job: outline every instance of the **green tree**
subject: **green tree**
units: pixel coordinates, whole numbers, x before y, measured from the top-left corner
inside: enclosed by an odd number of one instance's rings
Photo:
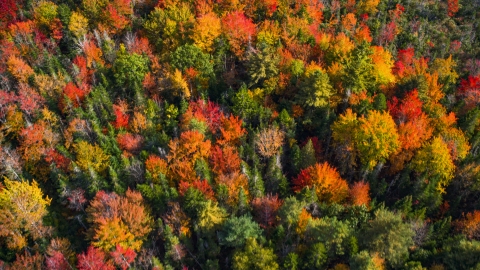
[[[136,95],[142,88],[142,84],[145,76],[149,69],[148,66],[149,61],[146,56],[133,53],[128,53],[125,48],[123,44],[122,44],[117,54],[117,57],[113,65],[113,71],[115,80],[118,86],[123,89],[127,89],[127,93],[133,90]]]
[[[248,73],[250,77],[251,85],[262,85],[265,87],[267,84],[263,82],[271,80],[277,76],[279,71],[278,66],[280,59],[279,55],[276,53],[275,49],[264,44],[260,44],[257,49],[253,49],[249,50],[247,58],[247,65]],[[267,93],[271,93],[275,89],[266,89]]]
[[[312,64],[306,68],[306,71],[303,78],[300,86],[300,90],[298,93],[297,98],[300,102],[302,104],[313,107],[328,107],[330,103],[330,98],[336,93],[330,83],[330,80],[326,72],[321,69],[318,65]]]
[[[412,168],[417,172],[421,174],[425,179],[429,179],[435,187],[440,193],[444,192],[444,188],[448,185],[453,177],[453,173],[455,169],[447,144],[439,137],[435,137],[431,142],[419,150],[412,161]]]
[[[193,68],[199,72],[203,77],[207,78],[213,75],[213,62],[211,57],[209,54],[205,53],[199,48],[197,46],[193,45],[186,44],[177,48],[174,52],[171,53],[169,62],[171,66],[175,69],[179,69],[183,72],[189,68]]]
[[[311,220],[307,226],[307,230],[306,232],[307,238],[314,239],[315,242],[319,242],[324,244],[325,253],[331,258],[341,255],[340,256],[345,254],[348,248],[349,240],[352,233],[351,227],[349,223],[345,221],[341,221],[334,217],[332,218],[326,217],[324,218]]]
[[[380,257],[384,258],[393,268],[398,267],[402,265],[409,256],[408,248],[414,244],[413,239],[414,233],[409,224],[403,222],[401,216],[382,208],[375,211],[375,218],[368,223],[360,232],[358,236],[361,246],[365,249],[378,253]]]
[[[368,253],[369,252],[364,250],[355,255],[350,258],[350,269],[353,270],[376,270],[378,269],[376,263],[375,265],[374,258]]]
[[[243,216],[239,217],[232,217],[225,221],[223,225],[222,233],[220,235],[220,244],[227,246],[236,248],[244,246],[245,243],[248,238],[252,238],[257,239],[261,236],[262,230],[259,225],[259,224],[252,220],[251,216]]]
[[[368,43],[365,42],[355,48],[352,53],[350,57],[346,58],[343,64],[344,67],[342,75],[342,83],[344,88],[352,92],[357,94],[365,90],[372,92],[376,86],[375,83],[375,78],[373,74],[374,67],[371,56],[373,52]]]
[[[316,164],[317,162],[315,153],[315,149],[313,145],[313,143],[311,139],[309,139],[307,143],[302,147],[301,152],[301,158],[300,169],[303,169]]]
[[[327,250],[322,242],[318,242],[309,247],[305,255],[304,264],[304,269],[322,269],[324,268],[326,263],[327,263]]]
[[[274,252],[271,248],[262,247],[254,238],[248,238],[245,245],[244,249],[235,253],[233,257],[233,269],[240,270],[261,269],[268,270],[272,270],[279,269],[279,265],[276,261],[277,257]]]

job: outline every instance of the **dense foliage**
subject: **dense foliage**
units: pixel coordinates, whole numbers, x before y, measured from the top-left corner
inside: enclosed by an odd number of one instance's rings
[[[433,269],[480,269],[480,40],[480,1],[338,0],[311,1],[301,0],[139,0],[0,0],[0,124],[0,269]]]

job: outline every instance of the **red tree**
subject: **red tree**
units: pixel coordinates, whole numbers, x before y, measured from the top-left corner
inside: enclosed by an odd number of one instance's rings
[[[90,246],[87,251],[86,253],[78,254],[77,257],[78,262],[77,263],[77,268],[80,270],[115,270],[115,268],[111,263],[106,261],[105,258],[105,254],[99,249],[95,248],[92,246]]]
[[[68,262],[64,255],[60,252],[58,251],[54,251],[52,255],[46,258],[45,263],[47,267],[47,269],[54,270],[67,270],[71,269],[71,267]]]
[[[115,264],[123,270],[125,270],[130,267],[130,263],[132,263],[135,259],[136,255],[135,251],[129,248],[124,249],[124,248],[119,245],[117,245],[115,251],[111,252],[110,254],[114,260]]]
[[[233,52],[237,57],[241,57],[243,55],[246,46],[249,41],[253,43],[256,33],[256,27],[252,20],[246,17],[244,13],[240,11],[235,11],[225,16],[222,21],[223,23],[223,30],[230,44],[231,48]]]
[[[457,13],[459,9],[458,0],[447,0],[448,10],[448,16],[452,17]]]
[[[458,91],[458,95],[464,98],[467,108],[472,108],[478,104],[480,103],[480,76],[470,76],[465,80],[461,79],[460,87]]]

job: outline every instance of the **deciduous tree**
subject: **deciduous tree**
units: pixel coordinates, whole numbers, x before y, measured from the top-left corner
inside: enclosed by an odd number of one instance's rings
[[[49,230],[43,224],[43,219],[47,213],[47,207],[51,201],[48,197],[44,198],[42,191],[34,180],[30,183],[26,181],[12,181],[6,178],[4,180],[5,187],[0,192],[0,236],[5,238],[6,242],[8,248],[16,250],[24,248],[27,244],[29,238],[35,240],[45,237]]]

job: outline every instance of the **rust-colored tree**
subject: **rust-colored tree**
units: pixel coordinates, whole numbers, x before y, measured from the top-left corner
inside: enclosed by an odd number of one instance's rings
[[[371,199],[370,198],[369,193],[370,187],[368,182],[361,181],[353,184],[349,191],[349,197],[352,204],[360,206],[360,205],[364,205],[368,207]]]
[[[219,175],[232,173],[236,171],[240,170],[240,166],[241,160],[238,154],[237,149],[231,146],[224,146],[223,148],[217,145],[212,148],[210,155],[210,159],[212,166],[212,170],[215,174]]]
[[[452,17],[459,11],[459,7],[458,0],[447,0],[448,10],[448,16]]]
[[[458,230],[462,232],[464,234],[470,239],[476,239],[476,240],[480,239],[480,212],[479,210],[475,210],[474,212],[468,213],[461,219],[455,223]]]
[[[260,226],[264,228],[272,228],[277,222],[277,212],[284,202],[278,198],[278,195],[272,195],[270,194],[260,198],[256,198],[252,201],[252,205],[254,212],[255,221],[259,222]]]
[[[173,180],[178,181],[182,180],[192,182],[197,179],[194,167],[195,161],[198,159],[208,159],[210,152],[211,144],[210,140],[205,140],[205,136],[197,131],[186,131],[181,134],[180,138],[170,141],[169,145],[170,151],[167,157],[169,168],[168,174]]]
[[[256,135],[255,142],[256,147],[259,153],[264,157],[268,158],[273,156],[277,154],[283,144],[284,136],[283,132],[277,127],[273,127],[271,128],[267,128],[261,131]]]

